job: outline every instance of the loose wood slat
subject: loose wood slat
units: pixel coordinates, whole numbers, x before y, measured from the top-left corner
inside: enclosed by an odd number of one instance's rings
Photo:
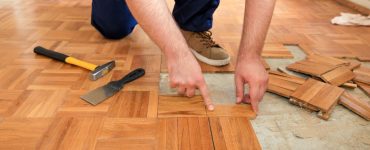
[[[308,102],[317,94],[323,89],[325,85],[326,84],[313,79],[308,79],[302,86],[298,87],[298,88],[291,96],[291,97],[304,102]]]
[[[287,77],[284,79],[286,79],[293,82],[300,84],[302,84],[307,80],[301,77],[296,76],[287,74],[286,73],[282,73],[277,71],[269,71],[269,73],[273,75],[277,75],[276,77],[280,78],[285,77]]]
[[[322,79],[327,82],[333,85],[337,86],[341,85],[346,82],[352,80],[355,76],[355,74],[349,69],[345,66],[342,66],[328,72],[322,75],[321,76]]]
[[[356,69],[353,71],[356,75],[356,78],[355,76],[354,81],[356,81],[364,83],[370,85],[370,68],[363,67],[359,67],[361,68]]]
[[[291,53],[289,49],[285,48],[283,44],[277,43],[265,43],[262,53],[262,57],[267,58],[292,58],[294,57]]]
[[[319,93],[315,94],[315,95],[308,103],[321,109],[322,111],[327,112],[329,111],[331,107],[332,107],[337,103],[338,99],[340,96],[344,91],[344,89],[340,88],[328,84],[324,84],[326,85],[321,89]]]
[[[353,60],[348,61],[351,63],[348,65],[348,68],[351,70],[353,70],[360,67],[361,65],[361,63],[357,61]]]
[[[370,104],[364,101],[357,98],[356,98],[352,95],[347,92],[344,92],[340,98],[339,103],[343,105],[344,106],[357,114],[365,119],[369,121],[370,119]]]
[[[275,71],[270,71],[269,74],[269,80],[268,84],[267,91],[270,92],[289,98],[292,93],[301,85],[305,82],[305,79],[291,75],[286,74]]]
[[[306,74],[314,76],[319,76],[327,72],[336,68],[337,66],[326,64],[319,63],[311,61],[306,60],[302,60],[297,62],[296,62],[287,66],[286,68],[290,70]]]
[[[293,91],[286,89],[282,88],[279,86],[271,84],[268,84],[267,91],[273,93],[274,93],[281,96],[289,98],[294,91]]]
[[[360,88],[361,89],[366,93],[364,94],[368,94],[366,95],[370,96],[370,85],[362,83],[363,82],[356,82],[356,83]]]
[[[315,111],[319,110],[320,111],[318,115],[321,119],[328,120],[332,111],[336,105],[339,97],[344,91],[344,90],[336,86],[321,82],[310,78],[291,95],[291,102],[309,109]]]
[[[314,55],[307,55],[306,59],[310,61],[316,62],[321,64],[325,64],[337,66],[345,65],[349,65],[349,62],[336,58],[327,56],[320,55],[316,55],[316,54]]]
[[[277,76],[270,75],[269,78],[269,84],[278,85],[283,88],[286,89],[293,91],[295,91],[301,84],[296,83],[289,80],[290,79],[275,77]]]

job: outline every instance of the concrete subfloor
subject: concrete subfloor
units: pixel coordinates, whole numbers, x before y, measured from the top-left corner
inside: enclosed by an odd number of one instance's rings
[[[341,105],[337,105],[332,113],[331,118],[327,121],[321,119],[316,116],[316,112],[311,113],[295,105],[290,104],[286,98],[267,92],[259,106],[260,110],[257,118],[251,121],[260,143],[264,149],[314,149],[370,149],[370,126],[369,122],[360,117],[356,114]],[[204,74],[213,102],[217,104],[235,104],[234,74],[221,73],[213,74],[207,73]],[[271,70],[275,70],[279,67],[284,67],[294,62],[305,58],[305,55],[298,46],[286,46],[293,54],[295,59],[266,59],[270,66]],[[168,74],[164,73],[161,75],[160,94],[166,93],[170,95],[176,95],[176,91],[172,90],[168,87]],[[355,96],[369,102],[369,97],[362,91],[358,88],[354,89],[345,89]],[[362,63],[362,65],[369,67],[370,63]],[[304,75],[288,71],[291,73],[304,77]]]

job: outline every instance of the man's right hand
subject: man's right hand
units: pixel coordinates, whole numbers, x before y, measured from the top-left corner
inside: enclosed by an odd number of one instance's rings
[[[178,94],[183,95],[190,97],[194,96],[196,91],[194,90],[199,89],[203,98],[205,104],[208,110],[214,110],[214,105],[213,105],[208,92],[206,83],[202,74],[201,69],[198,63],[192,54],[189,49],[188,53],[183,53],[179,56],[170,58],[167,58],[168,71],[169,71],[170,86],[173,88],[177,88]]]

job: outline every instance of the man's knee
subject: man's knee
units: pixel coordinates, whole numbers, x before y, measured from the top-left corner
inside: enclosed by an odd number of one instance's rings
[[[131,33],[132,33],[133,29],[134,29],[135,25],[130,26],[126,25],[119,25],[106,27],[102,27],[98,25],[93,22],[92,21],[93,26],[106,38],[111,39],[119,39],[123,38],[127,36]]]
[[[91,22],[94,27],[105,37],[109,39],[119,39],[124,37],[130,34],[133,30],[137,23],[136,21],[130,12],[125,2],[121,0],[93,0]]]

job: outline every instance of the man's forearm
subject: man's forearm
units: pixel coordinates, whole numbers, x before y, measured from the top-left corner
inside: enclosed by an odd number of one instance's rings
[[[245,5],[244,23],[242,36],[239,51],[239,59],[247,59],[253,57],[260,57],[268,29],[271,20],[274,7],[275,3],[275,0],[246,0]]]
[[[165,0],[125,0],[131,12],[140,25],[143,29],[149,36],[160,48],[164,53],[166,55],[167,59],[171,59],[175,60],[182,57],[181,55],[185,55],[189,54],[188,47],[185,40],[175,22],[168,8]]]

